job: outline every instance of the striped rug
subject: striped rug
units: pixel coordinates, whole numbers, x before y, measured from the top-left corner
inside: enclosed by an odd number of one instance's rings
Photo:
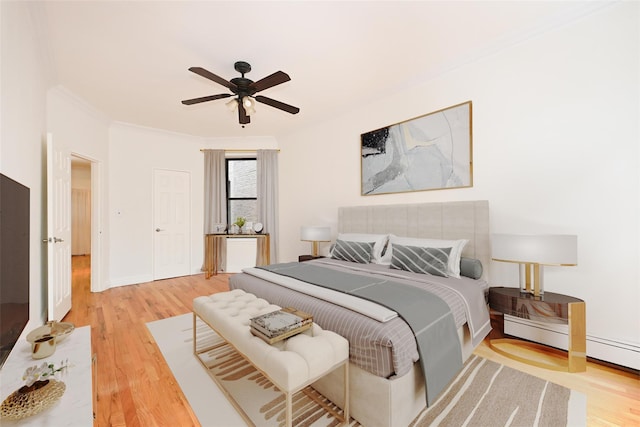
[[[472,355],[456,378],[438,401],[418,416],[411,425],[413,427],[442,426],[586,426],[586,396],[569,389],[478,356]]]
[[[413,427],[440,426],[580,426],[586,424],[586,398],[582,394],[474,355],[467,362],[462,371],[436,403],[419,415],[411,425]],[[223,384],[225,391],[221,392],[193,354],[192,315],[188,314],[146,324],[202,425],[206,427],[226,427],[246,425],[245,420],[237,415],[224,393],[232,397],[255,426],[282,426],[284,415],[283,397],[265,378],[228,346],[206,353],[208,370]],[[337,421],[330,412],[341,410],[309,386],[295,397],[294,419],[297,426],[337,426]],[[199,344],[206,345],[219,339],[206,325],[199,323],[197,329]],[[353,418],[348,426],[361,426]]]

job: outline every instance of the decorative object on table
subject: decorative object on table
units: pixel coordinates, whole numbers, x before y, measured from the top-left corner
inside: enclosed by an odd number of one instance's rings
[[[216,234],[223,234],[225,233],[227,229],[227,225],[222,223],[218,223],[213,225],[213,232]]]
[[[37,414],[50,407],[60,399],[66,390],[66,385],[61,381],[55,379],[55,375],[69,367],[68,361],[63,361],[57,369],[54,364],[45,362],[40,365],[35,365],[29,368],[24,372],[23,377],[25,385],[11,394],[5,399],[0,407],[0,414],[2,418],[18,420]]]
[[[32,344],[32,357],[35,359],[42,359],[51,356],[55,352],[56,346],[56,338],[51,335],[45,335],[41,337],[36,339]]]
[[[468,101],[409,120],[362,134],[361,139],[361,195],[369,195],[415,191],[472,187],[472,102]]]
[[[232,224],[235,225],[237,228],[237,233],[242,233],[243,226],[244,226],[246,222],[246,218],[242,217],[237,217],[235,222]]]
[[[300,241],[312,241],[312,255],[316,258],[318,255],[318,242],[327,242],[331,241],[331,231],[330,227],[322,226],[302,226],[300,233]]]
[[[307,313],[290,307],[285,308],[255,317],[250,319],[250,327],[251,333],[266,341],[267,343],[272,344],[307,330],[313,326],[313,316]]]
[[[253,224],[253,228],[254,232],[259,233],[261,233],[263,230],[263,224],[259,222],[257,222]]]
[[[26,337],[27,341],[31,343],[32,347],[32,357],[35,359],[42,359],[50,356],[55,352],[56,346],[72,333],[75,327],[72,323],[53,321],[49,321],[44,325],[37,328],[30,332]]]
[[[51,336],[55,337],[56,344],[60,343],[73,332],[75,328],[74,324],[66,322],[50,321],[44,325],[32,330],[26,337],[27,341],[33,344],[36,340],[45,336]]]
[[[246,234],[252,234],[254,233],[253,226],[253,222],[247,220],[243,228],[243,232]]]
[[[577,266],[577,235],[531,235],[493,234],[492,239],[492,257],[493,261],[507,262],[519,264],[520,286],[522,292],[532,293],[537,297],[544,293],[544,286],[542,273],[543,265],[552,266]]]

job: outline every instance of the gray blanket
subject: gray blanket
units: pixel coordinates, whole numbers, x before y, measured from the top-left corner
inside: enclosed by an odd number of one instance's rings
[[[337,291],[357,296],[377,303],[396,311],[412,329],[415,335],[425,380],[427,406],[431,405],[443,390],[462,368],[461,351],[453,316],[449,307],[441,298],[418,288],[394,281],[347,273],[307,263],[286,263],[266,266],[260,268],[278,274]]]

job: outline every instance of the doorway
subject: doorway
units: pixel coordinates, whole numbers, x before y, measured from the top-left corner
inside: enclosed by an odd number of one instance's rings
[[[71,252],[72,288],[72,308],[77,302],[75,296],[77,290],[84,294],[91,292],[91,260],[92,254],[91,250],[92,236],[92,198],[91,161],[72,155],[71,160],[71,236],[72,239]],[[77,289],[76,279],[80,274],[84,279],[80,282],[85,289]]]
[[[100,196],[99,178],[100,163],[86,157],[76,154],[71,154],[71,267],[73,286],[75,286],[76,276],[87,276],[82,280],[83,286],[87,287],[86,294],[93,292],[98,292],[102,290],[100,280],[100,226],[99,222]],[[72,299],[72,307],[77,302]]]

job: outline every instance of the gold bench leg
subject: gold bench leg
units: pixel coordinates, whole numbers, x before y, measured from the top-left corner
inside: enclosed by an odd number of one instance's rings
[[[292,427],[292,392],[285,392],[286,404],[286,424],[284,424],[288,427]]]

